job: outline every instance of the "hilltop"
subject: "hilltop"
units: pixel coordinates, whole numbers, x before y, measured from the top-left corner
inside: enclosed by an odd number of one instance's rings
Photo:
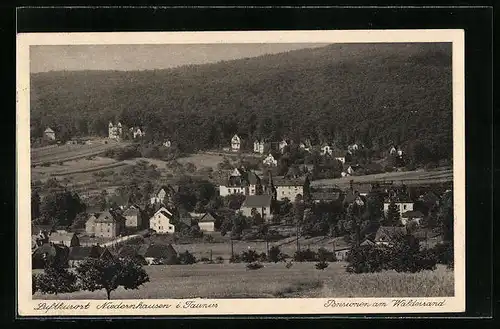
[[[363,44],[343,45],[337,44],[319,48],[297,50],[279,54],[216,63],[150,71],[82,71],[37,73],[31,75],[31,94],[32,132],[36,137],[47,126],[53,127],[60,136],[74,136],[91,134],[106,135],[108,121],[118,119],[128,125],[140,125],[146,127],[149,138],[157,141],[167,138],[177,141],[184,152],[226,146],[232,134],[237,133],[247,140],[257,137],[281,138],[285,137],[298,139],[308,137],[317,142],[335,140],[341,145],[356,139],[369,145],[375,142],[383,148],[392,141],[407,146],[417,141],[426,146],[429,159],[452,159],[452,105],[451,46],[444,44]]]

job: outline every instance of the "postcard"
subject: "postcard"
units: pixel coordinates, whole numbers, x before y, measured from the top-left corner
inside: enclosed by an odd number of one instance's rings
[[[465,312],[465,221],[464,30],[437,30],[385,30],[65,33],[22,33],[17,36],[17,295],[19,316],[152,316],[315,315],[429,313]]]

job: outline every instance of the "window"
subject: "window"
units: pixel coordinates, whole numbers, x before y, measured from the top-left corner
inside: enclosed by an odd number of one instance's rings
[[[406,210],[407,209],[407,205],[405,205],[407,204],[403,205],[403,209]]]

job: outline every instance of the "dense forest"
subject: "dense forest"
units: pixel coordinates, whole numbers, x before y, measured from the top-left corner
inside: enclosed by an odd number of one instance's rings
[[[63,71],[31,74],[31,122],[32,136],[40,136],[47,125],[52,127],[61,139],[75,136],[96,135],[106,136],[108,122],[119,120],[126,125],[146,127],[147,139],[159,142],[169,138],[184,152],[227,146],[232,135],[237,132],[246,142],[258,137],[279,140],[284,137],[295,140],[310,138],[314,143],[333,142],[342,147],[351,142],[363,142],[365,146],[385,148],[393,142],[407,149],[418,143],[430,160],[452,159],[452,81],[450,44],[337,44],[320,48],[297,50],[279,54],[209,64],[186,66],[172,69],[141,71]]]

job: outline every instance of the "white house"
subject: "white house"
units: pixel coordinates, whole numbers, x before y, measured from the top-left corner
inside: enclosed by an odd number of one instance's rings
[[[273,216],[271,212],[272,195],[254,195],[252,196],[247,196],[245,200],[241,206],[240,210],[244,216],[250,217],[257,213],[260,214],[264,221],[270,221]]]
[[[241,145],[241,140],[239,136],[235,134],[232,138],[231,141],[231,150],[234,152],[240,151]]]
[[[175,227],[171,222],[174,215],[169,210],[162,206],[150,219],[150,228],[158,233],[175,233]]]
[[[263,154],[264,153],[265,143],[263,141],[259,141],[257,140],[255,141],[254,142],[254,152],[257,153]]]
[[[321,155],[331,155],[333,151],[330,145],[326,144],[321,147]]]
[[[299,148],[305,151],[310,152],[312,147],[310,140],[306,140],[305,142],[301,142],[299,145]]]
[[[55,134],[55,133],[49,126],[46,130],[45,128],[44,134],[45,138],[49,139],[47,140],[52,140],[52,141],[56,139]]]
[[[132,132],[133,136],[134,139],[142,137],[146,136],[145,135],[145,131],[138,127],[133,127],[129,129]]]
[[[122,136],[122,125],[119,121],[115,126],[112,122],[109,122],[108,129],[108,138],[111,139],[120,140]]]
[[[214,216],[210,213],[205,213],[198,221],[198,225],[201,231],[208,232],[214,232],[215,230],[215,222],[216,220]]]
[[[236,194],[253,195],[260,194],[261,189],[261,185],[260,178],[254,172],[250,171],[245,171],[235,168],[228,178],[225,183],[219,185],[219,192],[220,196],[224,196]]]
[[[271,153],[263,160],[263,164],[269,166],[277,166],[277,161]]]
[[[278,178],[273,178],[272,183],[276,191],[276,200],[281,201],[287,199],[293,202],[298,196],[304,197],[305,190],[309,187],[309,181],[307,177],[291,178],[293,179],[285,178],[280,178],[276,177]]]
[[[171,141],[170,140],[166,140],[163,144],[164,147],[170,148],[171,146]]]
[[[417,223],[415,224],[420,225],[424,217],[424,215],[419,211],[405,211],[401,216],[401,223],[404,225],[406,225],[412,222]]]
[[[394,202],[399,211],[401,218],[404,212],[413,211],[414,205],[415,204],[411,201],[407,201],[399,200]],[[389,205],[392,203],[388,200],[384,201],[384,213],[387,214],[389,207]]]

